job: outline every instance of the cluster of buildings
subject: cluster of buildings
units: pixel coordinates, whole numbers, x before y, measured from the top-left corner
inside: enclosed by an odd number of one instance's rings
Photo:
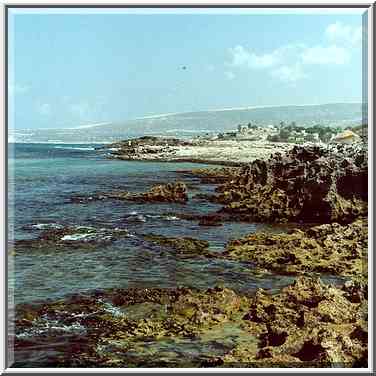
[[[285,142],[301,144],[309,142],[310,143],[352,143],[361,141],[361,137],[352,131],[348,130],[341,131],[337,133],[335,129],[327,127],[325,131],[319,128],[318,129],[322,134],[315,132],[317,129],[306,128],[299,126],[294,122],[289,125],[285,125],[282,121],[279,126],[270,125],[264,126],[258,126],[250,122],[246,125],[238,125],[237,130],[220,133],[216,135],[207,135],[199,138],[214,140],[227,140],[250,141],[256,141]]]
[[[246,125],[238,125],[237,131],[223,132],[225,133],[220,133],[215,137],[219,140],[234,140],[234,139],[238,140],[259,141],[267,140],[267,137],[278,133],[278,128],[272,125],[270,125],[263,127],[257,126],[252,124],[251,122]]]

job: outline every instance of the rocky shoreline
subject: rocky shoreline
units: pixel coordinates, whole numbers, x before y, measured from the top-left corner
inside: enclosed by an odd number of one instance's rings
[[[284,152],[293,146],[288,143],[280,143],[249,141],[236,141],[182,140],[174,138],[167,138],[159,137],[145,136],[135,139],[131,139],[108,145],[104,148],[110,150],[110,157],[122,160],[127,160],[169,162],[185,162],[209,164],[229,166],[235,167],[244,165],[258,158],[266,158],[276,152]]]
[[[367,367],[367,285],[363,282],[349,282],[341,286],[324,285],[319,279],[301,277],[274,296],[260,289],[253,297],[239,295],[228,288],[216,287],[201,292],[187,288],[167,289],[138,289],[98,291],[91,295],[75,295],[64,300],[34,305],[19,305],[16,312],[16,349],[28,347],[27,331],[37,327],[40,341],[47,338],[58,343],[61,335],[70,330],[71,340],[80,335],[80,344],[68,347],[69,353],[49,360],[48,366],[73,367]],[[197,354],[190,352],[184,353],[184,345],[192,341],[204,350]],[[55,323],[52,327],[48,325],[49,321]]]
[[[155,244],[184,260],[197,258],[233,260],[245,263],[250,269],[258,269],[268,273],[288,274],[295,277],[295,282],[276,293],[260,290],[254,295],[245,295],[221,286],[200,291],[185,287],[173,289],[110,289],[40,304],[18,306],[16,312],[16,348],[28,348],[28,341],[24,334],[31,328],[39,328],[42,337],[57,338],[67,327],[82,338],[82,345],[75,348],[66,356],[53,358],[52,365],[77,367],[367,367],[368,326],[367,321],[368,287],[367,276],[368,224],[368,159],[367,148],[357,145],[287,147],[279,145],[255,156],[248,148],[232,154],[211,151],[200,154],[200,160],[232,163],[235,167],[199,169],[180,172],[181,181],[157,185],[144,192],[100,192],[96,195],[72,197],[71,203],[84,204],[100,200],[114,200],[169,204],[176,203],[188,206],[191,200],[200,200],[221,205],[218,211],[201,214],[174,213],[185,219],[199,222],[200,226],[219,226],[226,221],[241,221],[273,224],[282,222],[296,224],[295,228],[280,233],[256,232],[230,241],[222,252],[211,253],[208,241],[187,237],[168,237],[155,233],[137,235],[145,241]],[[145,137],[133,142],[126,141],[112,146],[115,158],[129,160],[187,161],[185,152],[193,148],[199,153],[202,148],[210,149],[209,145],[194,145],[189,141]],[[80,229],[70,228],[44,229],[37,239],[23,241],[26,248],[38,249],[38,244],[45,242],[63,249],[74,243],[80,246],[101,240],[107,242],[131,235],[124,229]],[[186,175],[198,176],[203,184],[216,185],[214,193],[189,196],[189,187],[183,182]],[[334,285],[324,284],[319,277],[327,274],[347,278],[347,283]],[[55,320],[55,329],[48,328],[45,320]],[[200,350],[183,352],[193,344]]]

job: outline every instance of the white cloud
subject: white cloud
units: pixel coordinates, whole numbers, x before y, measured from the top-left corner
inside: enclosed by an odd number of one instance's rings
[[[236,66],[246,66],[250,68],[264,68],[271,67],[277,64],[279,59],[278,52],[277,50],[269,54],[258,55],[249,50],[249,52],[244,46],[239,45],[229,50],[232,56],[232,60],[231,65]]]
[[[228,72],[225,72],[225,75],[228,80],[232,80],[236,77],[234,73],[230,71],[226,71]]]
[[[336,22],[328,26],[325,31],[322,42],[313,46],[309,46],[302,44],[291,44],[282,46],[263,54],[257,54],[256,52],[241,45],[237,45],[229,50],[231,59],[229,64],[234,70],[241,67],[253,70],[260,69],[267,70],[271,76],[280,80],[286,83],[292,83],[305,78],[309,76],[305,73],[309,65],[343,65],[349,62],[351,58],[352,50],[361,43],[362,35],[362,27],[355,27]]]
[[[37,105],[37,111],[40,115],[47,116],[51,115],[52,111],[51,105],[48,103],[40,103],[38,104]]]
[[[350,58],[350,54],[348,50],[342,47],[338,47],[334,45],[328,46],[327,47],[318,45],[320,46],[313,46],[315,47],[306,48],[301,55],[302,62],[305,64],[322,64],[327,65],[331,64],[340,65],[344,64],[348,62]]]
[[[281,66],[277,68],[271,72],[271,76],[280,80],[287,83],[294,83],[299,80],[304,78],[308,76],[303,72],[302,66],[299,62],[294,65],[289,66],[285,65]]]
[[[329,41],[334,43],[339,44],[349,45],[361,47],[362,39],[362,26],[356,27],[348,25],[344,25],[344,24],[340,22],[335,23],[331,24],[327,27],[325,31],[325,35]]]

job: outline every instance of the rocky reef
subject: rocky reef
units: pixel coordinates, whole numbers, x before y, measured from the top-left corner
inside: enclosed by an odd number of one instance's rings
[[[155,153],[155,147],[182,146],[187,146],[192,145],[192,142],[187,140],[182,140],[177,138],[149,136],[141,136],[143,137],[128,139],[105,146],[104,148],[110,148],[113,154],[118,155],[136,155],[143,152]]]
[[[46,252],[50,250],[54,252],[76,249],[83,249],[88,250],[102,244],[110,243],[118,239],[130,237],[131,235],[125,228],[97,228],[90,226],[65,226],[57,224],[53,224],[46,223],[31,226],[33,230],[39,232],[35,238],[29,239],[16,240],[10,243],[9,252],[33,252],[37,251]]]
[[[367,150],[361,145],[323,147],[311,146],[295,147],[284,154],[276,153],[266,160],[258,159],[242,167],[191,170],[180,173],[198,176],[203,184],[217,184],[215,195],[209,190],[195,195],[190,202],[202,200],[222,204],[217,213],[201,210],[191,213],[183,205],[173,213],[163,214],[168,218],[196,221],[203,231],[216,230],[212,228],[233,221],[260,222],[274,226],[281,221],[296,226],[288,231],[255,232],[229,242],[223,252],[211,252],[208,241],[185,236],[165,236],[153,233],[138,234],[134,238],[144,249],[175,256],[176,262],[204,264],[203,258],[215,258],[226,265],[235,262],[260,273],[288,274],[296,282],[279,290],[259,290],[251,296],[222,286],[199,290],[190,287],[162,288],[137,288],[97,290],[65,297],[60,300],[18,305],[16,309],[15,341],[16,365],[29,367],[33,360],[22,358],[23,354],[32,354],[36,345],[54,349],[41,362],[41,366],[66,367],[362,367],[367,367],[368,319],[367,251],[368,247],[367,193]],[[41,224],[37,238],[15,241],[16,252],[56,250],[88,249],[132,235],[122,228],[100,228]],[[71,201],[85,204],[91,201],[112,199],[140,202],[188,203],[187,183],[178,182],[155,185],[148,191],[135,193],[123,191],[106,192],[91,196],[73,197]],[[146,137],[110,146],[119,148],[114,152],[120,158],[140,159],[140,153],[149,157],[175,147],[191,147],[191,143],[178,140]],[[146,222],[146,217],[137,211],[126,218],[127,223]],[[317,275],[333,278],[338,284],[332,285],[322,282]],[[215,211],[219,206],[209,204],[209,210]]]
[[[277,367],[367,367],[367,300],[363,292],[368,288],[363,283],[350,281],[340,288],[324,284],[319,280],[299,277],[294,284],[285,288],[278,294],[273,296],[262,290],[258,290],[251,302],[249,312],[242,318],[247,321],[250,332],[258,335],[258,350],[256,354],[244,346],[240,345],[223,358],[223,362],[243,363],[248,362],[261,362],[262,366]],[[355,288],[362,297],[362,304],[348,292]]]
[[[130,193],[126,192],[117,194],[115,193],[108,196],[114,198],[124,199],[124,200],[152,202],[167,202],[186,203],[188,200],[187,188],[184,182],[178,182],[163,184],[153,186],[150,190],[144,193]]]
[[[234,259],[252,262],[259,267],[275,272],[292,274],[309,272],[326,273],[334,275],[359,275],[367,273],[367,261],[368,233],[367,218],[359,219],[348,225],[341,225],[336,223],[314,226],[304,231],[297,229],[285,234],[272,234],[257,232],[240,239],[234,240],[228,244],[224,256]]]
[[[328,223],[333,222],[348,223],[360,216],[367,214],[368,185],[367,149],[358,146],[337,145],[328,147],[308,146],[301,147],[297,146],[284,154],[278,153],[273,154],[268,160],[257,160],[244,167],[237,169],[235,176],[229,174],[228,181],[218,186],[216,195],[212,196],[210,200],[224,204],[222,211],[230,214],[233,219],[262,222],[266,223],[286,221],[293,222],[301,221],[319,223]]]
[[[135,193],[125,191],[103,192],[88,196],[75,196],[71,197],[70,202],[84,204],[95,201],[109,199],[124,200],[140,202],[171,202],[185,204],[188,200],[188,192],[186,184],[180,181],[155,185],[145,192]]]
[[[325,285],[320,280],[300,277],[291,285],[274,295],[260,289],[253,298],[242,296],[227,288],[217,287],[202,291],[187,288],[165,289],[112,289],[104,291],[97,291],[90,295],[76,295],[59,301],[30,305],[18,305],[16,313],[16,348],[26,350],[39,340],[43,340],[44,346],[53,345],[62,340],[68,342],[69,352],[54,351],[53,356],[46,361],[49,366],[70,367],[261,367],[269,366],[288,367],[367,367],[367,287],[361,281],[350,281],[342,286]],[[34,331],[33,342],[29,338],[29,331]],[[16,359],[16,364],[22,367],[22,359]]]
[[[189,258],[195,256],[203,256],[210,257],[211,253],[208,251],[209,241],[196,239],[189,237],[178,237],[180,238],[169,237],[153,234],[147,234],[143,236],[144,240],[157,244],[165,248],[173,250],[175,255],[181,257],[185,257]]]

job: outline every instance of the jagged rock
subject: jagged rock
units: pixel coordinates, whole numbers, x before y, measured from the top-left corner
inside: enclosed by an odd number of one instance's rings
[[[346,289],[324,284],[318,279],[300,277],[291,285],[274,295],[259,289],[254,297],[241,296],[229,289],[217,287],[201,291],[186,288],[164,289],[157,288],[145,289],[140,288],[99,290],[88,295],[78,294],[56,301],[16,306],[16,334],[15,347],[25,350],[36,345],[34,341],[43,340],[45,350],[50,346],[55,349],[56,340],[70,327],[70,336],[79,333],[81,346],[75,346],[76,351],[63,358],[54,358],[57,365],[104,366],[180,366],[192,364],[196,366],[245,367],[367,367],[368,330],[364,312],[367,312],[367,301],[362,299],[362,304],[349,301]],[[203,355],[196,353],[189,359],[179,356],[179,345],[192,341],[196,345],[204,342],[210,347],[221,350],[222,356],[214,352]],[[24,334],[30,332],[31,328],[35,328],[33,341],[26,341]],[[166,344],[175,351],[162,351]]]
[[[202,184],[222,184],[228,182],[230,177],[236,177],[240,169],[237,167],[221,167],[217,168],[197,168],[187,171],[178,171],[176,172],[185,175],[199,177]]]
[[[253,262],[259,267],[282,273],[320,272],[345,275],[360,275],[366,273],[368,238],[367,219],[359,219],[349,225],[341,225],[337,223],[327,224],[313,227],[304,231],[297,229],[289,233],[271,234],[260,232],[254,233],[240,239],[231,241],[223,255],[230,258]],[[356,297],[349,286],[349,293],[354,295],[352,299],[361,299]]]
[[[267,161],[257,160],[245,167],[238,169],[236,176],[230,176],[227,182],[217,188],[218,193],[213,200],[225,204],[223,210],[242,220],[250,220],[262,222],[295,221],[299,220],[324,223],[336,221],[347,223],[362,215],[367,215],[367,181],[368,177],[367,152],[364,148],[340,145],[326,148],[314,146],[296,147],[284,154],[278,153],[273,154]]]
[[[70,199],[72,203],[88,203],[93,201],[109,199],[134,201],[139,202],[165,202],[186,203],[188,200],[188,193],[186,184],[178,181],[173,183],[161,184],[153,186],[149,191],[140,193],[135,193],[124,191],[103,192],[99,194],[95,194],[88,196],[74,196]]]
[[[250,362],[263,362],[264,366],[272,365],[286,367],[304,362],[305,366],[322,367],[367,367],[367,347],[366,343],[367,333],[366,326],[358,320],[359,313],[367,308],[347,300],[345,292],[337,287],[324,284],[318,279],[299,277],[295,283],[285,288],[278,294],[273,296],[262,290],[258,291],[252,300],[250,309],[243,319],[249,323],[249,332],[259,335],[259,352],[248,351],[240,346],[222,358],[224,364],[246,359]]]
[[[144,193],[134,193],[124,192],[108,194],[107,196],[110,198],[115,198],[125,200],[135,201],[158,202],[167,202],[186,203],[188,200],[187,188],[184,182],[176,182],[174,183],[162,184],[153,186],[150,190]]]

